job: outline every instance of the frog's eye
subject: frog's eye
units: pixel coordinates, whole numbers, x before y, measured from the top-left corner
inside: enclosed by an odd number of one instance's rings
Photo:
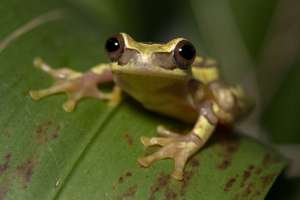
[[[122,35],[121,34],[117,34],[117,35],[111,37],[106,41],[105,48],[111,61],[116,61],[120,58],[124,51],[124,40]]]
[[[181,40],[176,46],[174,50],[174,58],[178,66],[179,67],[183,69],[187,69],[193,62],[195,58],[196,54],[196,51],[193,45],[189,41],[185,40]]]

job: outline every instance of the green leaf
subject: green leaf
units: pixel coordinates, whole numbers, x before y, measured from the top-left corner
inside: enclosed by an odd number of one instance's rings
[[[60,106],[67,98],[63,95],[56,95],[33,103],[28,94],[28,90],[47,87],[50,83],[50,78],[32,66],[33,57],[40,56],[55,67],[70,66],[74,69],[83,71],[100,62],[104,62],[103,41],[113,30],[100,25],[96,26],[74,7],[60,1],[43,1],[42,5],[38,1],[30,0],[20,6],[18,0],[2,1],[1,9],[0,48],[0,82],[0,199],[123,199],[230,199],[263,199],[277,176],[285,166],[285,161],[272,149],[261,144],[254,140],[235,133],[216,133],[204,149],[191,159],[186,169],[184,182],[172,181],[168,175],[173,168],[171,160],[160,161],[148,169],[140,168],[135,160],[145,151],[139,141],[140,135],[154,136],[157,124],[166,124],[173,127],[178,127],[178,122],[167,119],[143,109],[141,106],[128,98],[118,107],[110,108],[105,103],[92,99],[82,101],[74,113],[65,113]]]

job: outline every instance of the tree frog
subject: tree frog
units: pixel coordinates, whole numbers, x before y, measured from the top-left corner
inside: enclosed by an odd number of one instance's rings
[[[196,55],[196,50],[191,42],[183,38],[177,38],[163,44],[137,42],[127,34],[121,33],[109,38],[105,44],[105,49],[111,62],[97,65],[84,73],[78,72],[68,68],[53,69],[40,58],[34,59],[34,65],[50,75],[54,79],[54,83],[50,88],[30,92],[32,99],[36,100],[55,93],[65,92],[69,98],[63,105],[63,109],[68,112],[73,111],[79,100],[85,97],[92,97],[102,100],[108,100],[110,105],[115,105],[120,102],[122,90],[141,103],[146,109],[172,117],[188,123],[193,123],[193,128],[186,134],[176,133],[162,126],[157,126],[158,137],[141,137],[141,143],[147,147],[154,145],[162,146],[158,151],[150,155],[138,158],[138,163],[144,167],[150,166],[153,162],[163,159],[170,158],[174,160],[175,165],[172,177],[179,180],[183,180],[183,172],[188,159],[200,149],[209,139],[218,124],[231,124],[249,111],[248,97],[239,85],[229,85],[223,82],[220,76],[217,62],[210,58]],[[104,93],[97,87],[101,84],[114,81],[115,85],[111,93]]]

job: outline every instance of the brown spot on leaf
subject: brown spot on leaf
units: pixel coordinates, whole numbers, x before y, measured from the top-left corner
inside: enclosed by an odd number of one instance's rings
[[[190,182],[190,181],[194,175],[200,165],[198,160],[196,158],[192,158],[188,163],[184,172],[183,179],[181,183],[180,195],[183,196],[185,194],[186,190],[186,189],[188,186]]]
[[[122,175],[120,178],[119,176],[118,182],[119,184],[123,183],[124,179]]]
[[[3,135],[7,137],[7,138],[11,138],[10,137],[12,133],[12,130],[9,128],[5,128],[3,132]]]
[[[34,171],[33,171],[36,165],[37,161],[32,158],[29,158],[23,163],[17,166],[16,171],[20,178],[21,178],[22,182],[24,188],[27,188],[28,185],[31,181],[32,176]]]
[[[132,176],[132,172],[128,171],[127,172],[119,177],[117,183],[114,183],[113,185],[113,189],[115,189],[117,185],[117,184],[121,184],[128,178]]]
[[[238,138],[232,134],[230,133],[225,133],[223,132],[218,135],[218,141],[221,146],[221,149],[219,153],[223,159],[221,163],[217,165],[217,168],[221,170],[223,170],[227,169],[230,165],[232,161],[233,155],[238,151],[240,144],[240,142]],[[219,129],[217,130],[221,130],[223,129]]]
[[[241,184],[241,187],[244,187],[245,184],[252,174],[252,172],[254,168],[253,164],[252,166],[251,164],[243,173]]]
[[[194,167],[198,167],[200,164],[198,160],[197,159],[193,159],[190,161],[190,165],[194,168]]]
[[[192,171],[186,171],[185,170],[184,175],[181,186],[180,195],[183,196],[185,194],[186,190],[186,189],[188,186],[190,181],[194,174],[194,172]]]
[[[218,169],[225,170],[231,163],[231,161],[226,158],[221,162],[223,163],[220,163],[217,167]]]
[[[262,188],[265,189],[274,179],[277,175],[277,173],[270,173],[270,174],[263,176],[260,178],[262,183]]]
[[[151,186],[150,191],[150,195],[149,200],[155,200],[155,197],[156,193],[166,188],[170,181],[170,175],[166,175],[162,172],[160,173],[159,173],[153,185]]]
[[[165,200],[176,200],[178,195],[177,194],[176,192],[169,187],[167,186],[164,194],[165,198]]]
[[[137,185],[132,185],[134,186],[129,187],[126,191],[121,194],[118,199],[123,199],[121,200],[128,198],[133,198],[135,195],[137,191],[138,187]]]
[[[236,178],[234,177],[230,178],[226,183],[224,189],[225,192],[227,192],[231,189],[233,185],[236,181]]]
[[[250,165],[244,172],[242,175],[242,180],[241,187],[243,186],[240,191],[236,193],[234,199],[238,200],[243,199],[247,199],[251,200],[258,199],[258,196],[262,195],[262,191],[266,190],[267,188],[267,186],[269,186],[277,175],[277,173],[270,173],[270,174],[258,177],[256,178],[259,178],[261,182],[261,184],[260,184],[253,182],[250,181],[251,174],[255,175],[259,175],[260,174],[262,169],[261,168],[257,168],[252,165]],[[257,170],[259,170],[259,173],[257,173]]]
[[[0,200],[5,200],[6,198],[6,196],[10,189],[12,184],[11,179],[8,177],[7,177],[3,179],[0,185]]]
[[[266,153],[262,161],[262,162],[263,167],[267,167],[266,166],[279,163],[280,161],[269,153]]]
[[[0,164],[0,176],[4,173],[6,172],[9,167],[9,163],[11,159],[11,155],[12,154],[8,153],[4,156],[4,163],[2,164]]]
[[[131,146],[133,145],[133,140],[131,136],[127,133],[126,132],[123,136],[128,145]]]
[[[36,138],[38,143],[40,144],[44,144],[48,142],[52,139],[56,139],[59,135],[60,127],[59,125],[52,123],[54,122],[50,120],[43,123],[42,123],[37,127],[36,132]]]
[[[127,171],[124,175],[120,176],[118,180],[118,183],[122,183],[125,181],[123,180],[127,180],[125,179],[132,176],[132,173],[129,171]]]
[[[2,186],[1,184],[0,187],[0,200],[5,200],[5,198],[9,190],[8,186],[7,188],[6,185]]]
[[[130,177],[132,176],[132,174],[129,170],[128,172],[126,172],[125,176]]]
[[[161,172],[159,176],[158,177],[157,182],[158,184],[156,185],[162,188],[168,185],[170,180],[170,175],[165,175],[162,173]]]
[[[262,170],[262,168],[258,167],[257,169],[256,167],[255,174],[257,175],[261,174]]]
[[[196,173],[200,165],[199,161],[194,157],[188,162],[183,175],[183,179],[184,180],[180,181],[175,180],[176,186],[177,184],[176,189],[174,189],[174,185],[171,185],[171,180],[172,180],[170,175],[165,175],[163,172],[159,173],[153,185],[151,186],[150,191],[150,195],[149,200],[155,200],[157,192],[163,192],[165,199],[175,200],[176,199],[180,196],[184,196],[187,188],[189,185],[192,178]]]
[[[261,194],[261,192],[260,191],[256,191],[255,194],[255,196],[260,196]]]
[[[253,183],[249,183],[246,187],[244,191],[243,192],[242,196],[244,197],[248,197],[254,192],[255,188]]]

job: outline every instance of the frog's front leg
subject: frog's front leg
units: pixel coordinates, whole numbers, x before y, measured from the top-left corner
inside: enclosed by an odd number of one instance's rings
[[[207,141],[212,134],[216,126],[217,122],[217,118],[213,113],[212,105],[210,102],[208,106],[204,106],[201,108],[199,116],[192,130],[188,134],[184,135],[175,133],[166,129],[162,127],[158,127],[158,132],[161,137],[155,137],[151,138],[143,137],[142,136],[141,141],[146,147],[156,145],[163,146],[158,151],[148,156],[142,157],[137,160],[142,166],[147,167],[151,165],[155,161],[163,159],[170,158],[174,159],[175,167],[172,175],[175,179],[182,180],[183,178],[183,171],[185,166],[188,159],[202,147]]]
[[[36,58],[34,61],[34,65],[48,74],[55,80],[52,86],[48,88],[39,90],[31,90],[30,93],[32,99],[37,100],[44,97],[57,93],[65,92],[68,96],[68,100],[63,104],[63,109],[68,112],[73,111],[75,107],[79,100],[85,97],[92,97],[97,98],[103,100],[109,100],[111,105],[119,103],[121,95],[121,91],[119,87],[115,86],[111,93],[105,93],[98,89],[98,85],[102,83],[109,82],[113,81],[113,76],[110,69],[110,64],[101,64],[93,68],[89,71],[85,73],[82,73],[66,68],[53,69],[40,58]]]

